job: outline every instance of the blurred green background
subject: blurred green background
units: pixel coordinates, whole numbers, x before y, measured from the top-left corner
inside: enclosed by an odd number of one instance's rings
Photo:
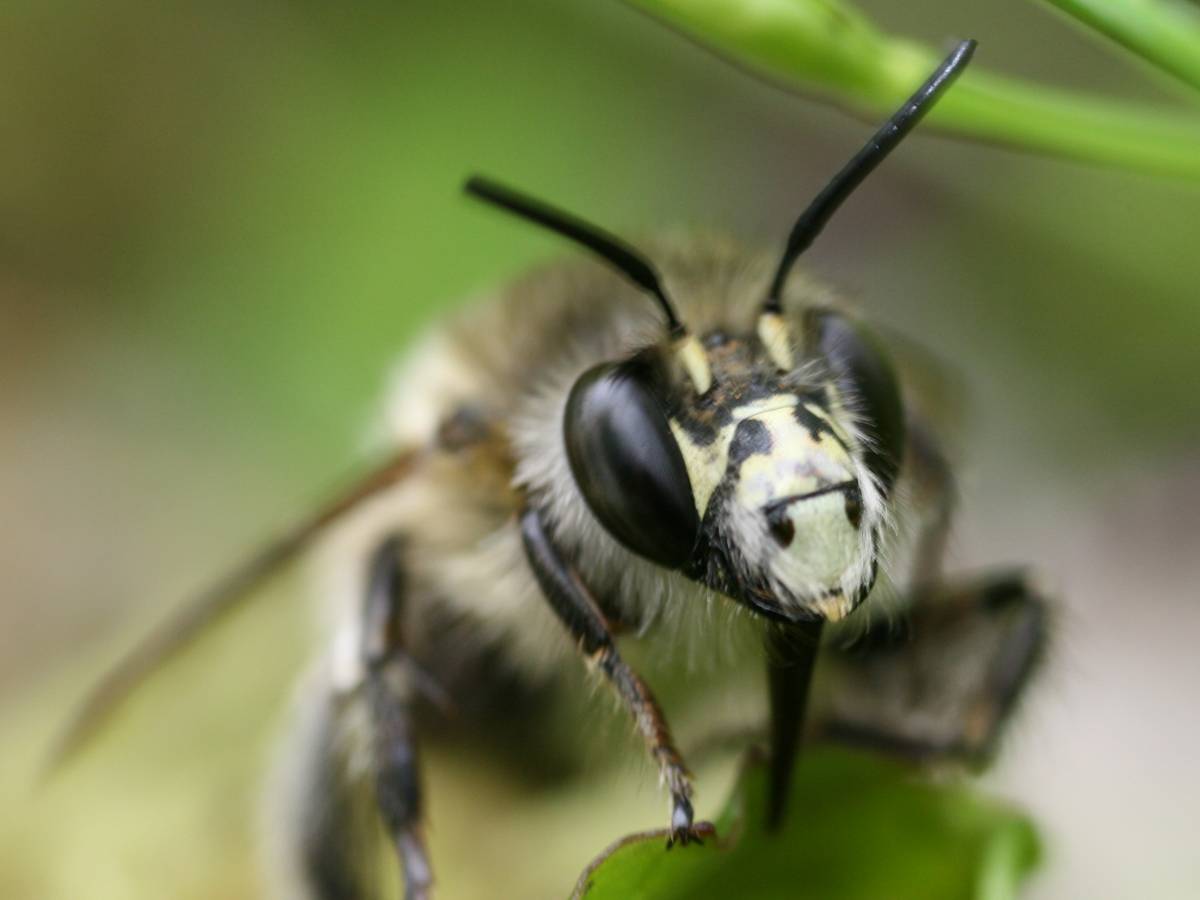
[[[33,778],[53,728],[101,665],[185,593],[352,471],[389,365],[422,323],[531,263],[565,253],[558,243],[470,206],[458,193],[467,172],[492,173],[629,234],[685,225],[719,229],[773,247],[798,211],[868,133],[864,122],[756,81],[618,2],[410,3],[16,2],[0,9],[0,689],[0,896],[13,897],[254,897],[254,806],[265,750],[306,647],[308,615],[295,580],[235,619],[136,701],[95,753],[43,788]],[[964,474],[966,507],[953,558],[961,566],[1029,560],[1064,599],[1054,657],[987,786],[1031,810],[1045,832],[1048,856],[1031,896],[1194,897],[1200,889],[1200,782],[1191,763],[1200,730],[1192,689],[1200,680],[1194,558],[1200,547],[1198,189],[1191,184],[1018,154],[920,132],[847,205],[808,258],[809,267],[854,295],[873,316],[932,347],[960,371],[971,400]],[[563,896],[592,852],[618,834],[662,817],[650,778],[623,770],[561,798],[532,800],[449,749],[430,765],[435,850],[446,898],[494,896]],[[1033,3],[870,0],[860,5],[884,28],[943,47],[946,37],[978,37],[978,65],[1059,85],[1200,111]],[[461,810],[483,796],[506,828],[482,828]],[[701,776],[702,815],[712,815],[725,787]]]

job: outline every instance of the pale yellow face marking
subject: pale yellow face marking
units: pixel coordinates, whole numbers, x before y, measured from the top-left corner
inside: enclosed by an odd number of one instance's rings
[[[759,338],[773,363],[782,371],[789,372],[795,367],[792,349],[792,339],[787,321],[778,313],[766,313],[759,316],[756,329]]]
[[[734,498],[740,507],[754,515],[774,503],[796,497],[781,510],[791,525],[794,538],[783,547],[770,542],[760,545],[758,563],[768,565],[772,574],[786,585],[803,585],[809,590],[837,586],[846,573],[859,563],[862,549],[860,532],[847,518],[844,493],[826,490],[854,480],[854,463],[843,445],[831,434],[824,432],[815,435],[796,418],[794,407],[767,410],[754,419],[768,429],[773,444],[769,453],[750,456],[742,464]],[[812,600],[825,618],[835,620],[850,612],[850,605],[840,593]]]
[[[711,495],[719,483],[724,472],[728,453],[728,442],[720,437],[710,445],[702,446],[695,443],[690,436],[675,420],[671,418],[669,425],[683,457],[688,474],[698,515],[703,518]]]
[[[825,596],[813,601],[819,613],[829,622],[836,622],[846,617],[853,609],[853,604],[841,593]]]
[[[698,339],[692,334],[688,334],[680,340],[676,348],[680,360],[698,394],[703,395],[709,390],[712,384],[712,373],[703,347]]]
[[[712,494],[724,476],[727,465],[729,445],[738,422],[744,419],[758,416],[767,411],[785,407],[788,415],[797,402],[795,397],[790,395],[773,395],[733,409],[731,423],[722,429],[712,443],[705,446],[697,445],[682,426],[672,419],[669,424],[685,462],[692,488],[698,514],[703,518]]]
[[[769,405],[753,418],[767,428],[772,440],[771,453],[751,456],[742,463],[736,497],[746,508],[759,508],[788,496],[807,493],[852,479],[853,462],[840,443],[828,434],[813,435],[795,419],[794,404],[785,408]]]
[[[809,431],[796,422],[792,411],[798,402],[793,395],[772,395],[735,408],[732,421],[722,429],[713,442],[705,446],[696,444],[683,427],[672,419],[669,424],[682,453],[692,486],[698,513],[703,517],[712,494],[724,476],[727,465],[729,446],[738,422],[754,417],[771,431],[773,446],[771,455],[751,457],[742,464],[741,485],[745,487],[748,478],[756,483],[762,499],[760,506],[780,497],[815,489],[825,485],[817,483],[823,476],[827,485],[849,479],[853,465],[843,446],[827,435],[821,435],[814,441]],[[796,473],[780,472],[770,461],[778,459],[789,459],[800,465],[811,460],[812,480],[798,482]],[[806,403],[806,408],[816,411],[816,407]],[[773,492],[772,484],[781,489]]]
[[[731,440],[739,423],[752,418],[766,428],[771,438],[770,452],[750,455],[741,464],[733,498],[738,507],[756,516],[772,503],[854,481],[855,464],[842,442],[829,432],[815,435],[796,418],[797,397],[780,393],[734,409],[732,419],[709,445],[698,446],[676,420],[669,423],[688,470],[698,514],[703,518],[715,490],[725,476]],[[786,511],[797,533],[806,537],[785,547],[764,543],[759,561],[786,584],[834,586],[861,560],[861,536],[846,515],[844,494],[837,490],[790,503]],[[837,621],[849,614],[854,606],[842,591],[812,598],[810,606],[828,621]],[[806,410],[834,426],[833,422],[813,404],[805,404]]]

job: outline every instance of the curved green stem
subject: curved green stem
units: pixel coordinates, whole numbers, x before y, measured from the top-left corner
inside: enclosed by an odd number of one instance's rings
[[[765,78],[792,89],[819,93],[860,113],[873,116],[888,115],[934,67],[942,55],[930,48],[882,33],[858,11],[837,0],[627,0],[653,16]],[[971,69],[929,115],[928,121],[950,133],[1028,150],[1109,165],[1200,180],[1200,125],[1166,112]]]
[[[1096,31],[1194,89],[1200,90],[1200,9],[1193,4],[1176,0],[1044,0],[1048,3],[1090,29]]]

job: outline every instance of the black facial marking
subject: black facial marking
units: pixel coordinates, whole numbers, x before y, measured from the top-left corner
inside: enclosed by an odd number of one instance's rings
[[[779,506],[771,509],[767,514],[769,531],[782,548],[786,548],[790,546],[795,536],[795,526],[787,512],[787,506]]]
[[[867,582],[861,586],[852,599],[853,608],[856,608],[864,602],[872,590],[876,581],[878,573],[880,536],[876,529],[872,534],[872,545],[871,566]]]
[[[774,444],[770,433],[766,426],[754,419],[746,419],[739,423],[735,430],[729,449],[729,463],[734,466],[739,465],[751,456],[769,454]]]
[[[829,392],[825,384],[818,384],[805,387],[815,405],[825,410],[829,410],[831,403]]]
[[[794,416],[798,424],[807,430],[814,443],[818,443],[823,436],[828,436],[838,443],[848,453],[849,449],[827,421],[823,418],[812,413],[804,404],[800,403],[795,407]]]
[[[844,488],[845,508],[845,514],[852,527],[857,530],[860,526],[862,518],[863,509],[861,492],[857,485]]]

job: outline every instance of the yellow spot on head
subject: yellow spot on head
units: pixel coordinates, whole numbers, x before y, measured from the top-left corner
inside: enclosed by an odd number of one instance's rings
[[[689,475],[698,514],[703,519],[710,498],[724,475],[728,453],[728,441],[721,439],[704,446],[697,444],[687,432],[676,420],[672,419],[669,424],[676,442],[680,449]]]
[[[697,338],[691,334],[686,334],[679,342],[676,347],[676,351],[683,366],[694,386],[698,394],[703,395],[709,390],[712,384],[712,373],[703,347]]]
[[[781,315],[769,312],[761,315],[757,323],[757,334],[773,363],[782,371],[788,372],[795,368],[789,328],[787,323]]]
[[[818,610],[825,619],[830,622],[838,622],[847,616],[852,610],[853,606],[843,593],[838,593],[819,598],[815,604]]]

